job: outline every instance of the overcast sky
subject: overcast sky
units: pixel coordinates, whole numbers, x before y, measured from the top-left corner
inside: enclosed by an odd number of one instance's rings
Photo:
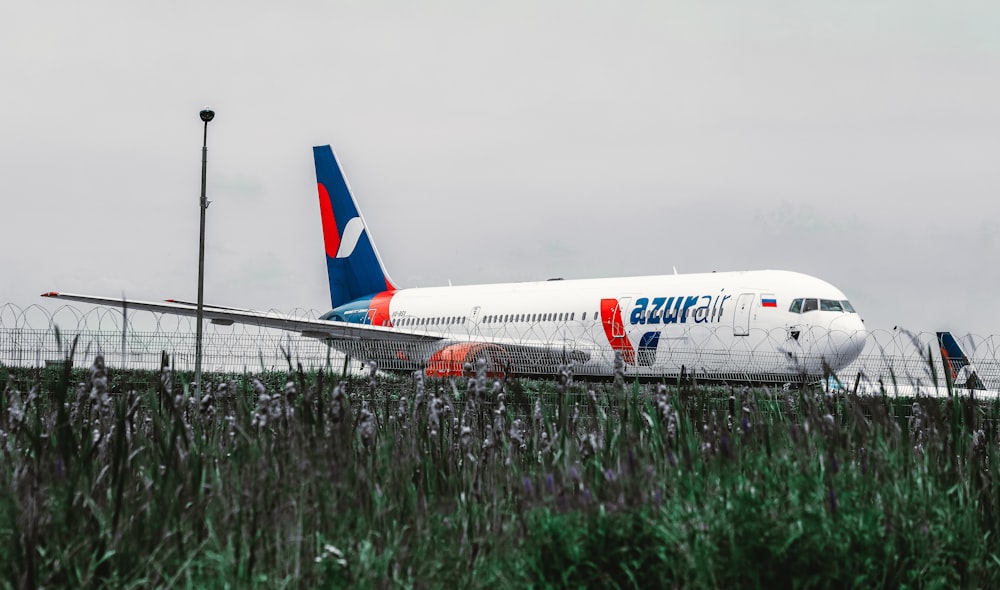
[[[986,1],[536,2],[247,2],[229,2],[12,2],[0,9],[0,193],[5,208],[0,243],[0,303],[55,305],[37,296],[50,290],[156,299],[196,299],[202,125],[197,114],[206,103],[218,112],[209,128],[206,302],[262,309],[329,308],[311,146],[330,143],[336,148],[391,276],[404,287],[503,281],[771,268],[801,271],[829,281],[847,293],[870,327],[1000,334],[1000,2]]]

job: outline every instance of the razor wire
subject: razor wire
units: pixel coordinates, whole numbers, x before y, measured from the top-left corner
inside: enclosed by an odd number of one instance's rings
[[[83,363],[100,353],[108,364],[119,368],[157,370],[166,351],[175,370],[192,371],[195,363],[195,322],[193,318],[143,311],[101,307],[85,310],[67,304],[51,309],[37,304],[24,307],[8,304],[0,306],[0,364],[8,366],[39,367],[63,362],[76,339],[75,362]],[[219,325],[206,322],[203,340],[203,367],[210,372],[249,372],[282,370],[300,364],[307,369],[331,368],[357,371],[367,359],[386,370],[423,370],[432,376],[434,367],[428,363],[442,345],[432,341],[408,345],[406,351],[395,341],[338,341],[332,346],[326,341],[289,332],[247,324]],[[624,375],[677,377],[682,370],[689,376],[710,375],[712,380],[750,381],[780,383],[788,381],[788,371],[773,370],[789,360],[776,350],[789,338],[786,329],[776,329],[753,338],[731,338],[709,334],[698,348],[679,338],[677,343],[663,342],[653,353],[658,359],[669,358],[672,369],[659,371],[652,367],[644,373],[641,356],[623,369]],[[943,385],[944,369],[935,333],[915,333],[897,329],[869,331],[863,351],[856,360],[836,372],[836,378],[848,389],[859,384],[869,391],[901,385],[912,387]],[[577,363],[576,372],[584,376],[596,366],[613,364],[615,352],[593,335],[570,342],[552,342],[552,325],[512,323],[501,336],[508,342],[549,342],[549,355],[534,349],[493,345],[475,349],[497,373],[531,376],[553,376],[560,366],[573,359],[569,350],[597,362]],[[956,337],[987,389],[1000,387],[1000,337],[970,334]],[[469,339],[467,328],[456,325],[433,326],[434,332],[459,341]],[[297,309],[283,314],[315,319],[321,314],[315,310]],[[461,366],[471,358],[453,358],[448,361]]]

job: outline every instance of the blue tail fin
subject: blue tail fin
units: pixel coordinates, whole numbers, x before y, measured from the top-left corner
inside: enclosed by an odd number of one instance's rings
[[[970,362],[958,343],[950,332],[937,332],[937,337],[943,364],[949,378],[955,386],[964,387],[971,389],[984,389],[983,385]]]
[[[384,268],[350,188],[331,147],[327,145],[314,147],[314,155],[332,307],[336,308],[343,304],[362,297],[396,289]]]

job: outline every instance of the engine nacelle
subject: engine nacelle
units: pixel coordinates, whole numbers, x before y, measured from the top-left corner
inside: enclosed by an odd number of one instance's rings
[[[431,357],[426,365],[425,374],[429,377],[451,377],[474,376],[478,359],[486,360],[486,373],[489,378],[503,378],[510,366],[511,360],[510,356],[504,348],[496,344],[477,342],[466,342],[449,345],[435,352]],[[466,369],[467,364],[472,370]]]

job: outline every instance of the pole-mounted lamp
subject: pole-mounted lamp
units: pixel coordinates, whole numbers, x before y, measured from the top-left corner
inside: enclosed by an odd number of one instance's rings
[[[202,388],[202,352],[203,318],[204,264],[205,240],[205,225],[206,211],[210,203],[206,197],[207,153],[207,131],[208,123],[214,119],[215,112],[207,106],[200,111],[200,118],[204,123],[201,182],[200,213],[199,271],[198,278],[196,330],[195,389],[197,396],[201,398]]]

